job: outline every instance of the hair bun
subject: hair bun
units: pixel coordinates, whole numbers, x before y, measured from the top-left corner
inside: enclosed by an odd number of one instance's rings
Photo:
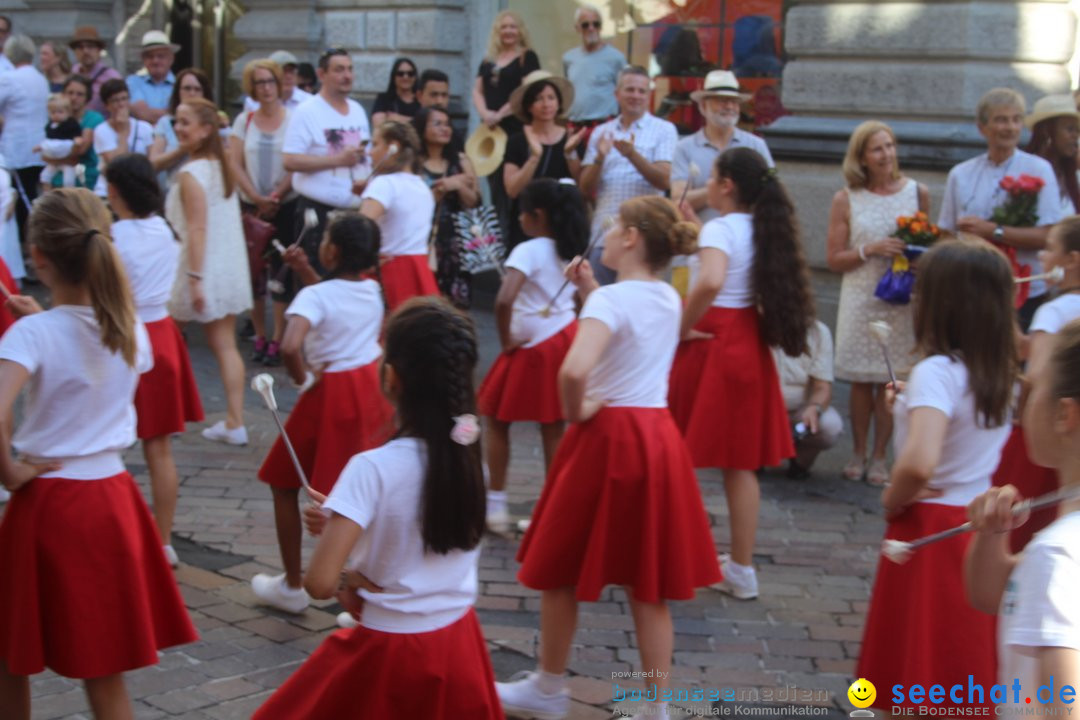
[[[695,253],[699,247],[697,243],[700,229],[696,224],[686,221],[677,221],[670,228],[668,232],[668,238],[673,254],[678,255],[687,255]]]

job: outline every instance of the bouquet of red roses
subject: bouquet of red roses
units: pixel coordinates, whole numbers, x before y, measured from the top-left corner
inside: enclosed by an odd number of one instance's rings
[[[1035,227],[1038,222],[1037,210],[1039,194],[1045,183],[1041,178],[1021,173],[1018,177],[1006,176],[999,182],[999,187],[1007,193],[1007,200],[993,210],[990,220],[999,226],[1022,227]],[[1013,270],[1014,278],[1024,278],[1031,275],[1031,265],[1020,263],[1017,256],[1017,249],[999,242],[993,243],[1005,253]],[[1023,305],[1028,296],[1030,288],[1029,283],[1022,283],[1017,286],[1015,302],[1017,308]]]

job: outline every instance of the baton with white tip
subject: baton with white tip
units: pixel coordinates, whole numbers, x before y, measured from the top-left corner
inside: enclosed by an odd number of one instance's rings
[[[297,472],[302,484],[306,490],[312,491],[311,487],[277,411],[277,405],[273,390],[274,379],[269,373],[261,373],[252,378],[251,388],[261,395],[265,403],[270,410],[279,429],[281,437]]]

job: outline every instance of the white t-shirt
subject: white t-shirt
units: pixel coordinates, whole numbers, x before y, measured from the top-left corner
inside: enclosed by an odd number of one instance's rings
[[[283,154],[295,154],[325,157],[339,154],[346,148],[355,147],[370,139],[370,127],[365,111],[358,103],[348,98],[348,114],[342,115],[320,95],[316,95],[293,110],[286,132],[282,150]],[[359,198],[352,193],[352,181],[366,178],[371,169],[366,157],[364,163],[349,167],[340,167],[309,173],[293,173],[293,187],[298,193],[318,202],[338,208],[355,207],[359,206]]]
[[[99,325],[90,306],[60,305],[50,310],[21,318],[0,339],[0,359],[18,363],[30,373],[24,418],[14,435],[13,444],[19,453],[38,459],[61,459],[65,466],[44,476],[77,479],[99,479],[123,471],[119,452],[132,445],[136,438],[136,415],[133,402],[139,374],[149,371],[153,365],[152,350],[143,323],[136,321],[137,354],[135,368],[128,367],[120,353],[113,353],[102,345]]]
[[[111,228],[112,238],[125,267],[132,290],[138,316],[145,324],[168,318],[167,304],[176,275],[181,246],[162,217],[155,215],[147,218],[116,221]]]
[[[354,456],[343,470],[323,507],[360,524],[364,531],[350,555],[347,567],[358,571],[384,590],[378,593],[357,591],[365,602],[360,622],[366,627],[379,631],[397,633],[422,633],[445,627],[460,619],[474,604],[477,591],[477,566],[479,547],[469,551],[454,550],[444,555],[425,552],[421,530],[421,498],[426,470],[426,449],[420,439],[404,437],[392,440],[384,446]]]
[[[799,409],[807,399],[807,392],[810,380],[815,379],[830,383],[834,382],[833,365],[833,340],[828,328],[821,320],[816,320],[807,337],[809,347],[808,352],[798,357],[790,357],[781,348],[771,348],[780,380],[782,393],[786,407],[789,411]]]
[[[103,122],[94,127],[94,149],[99,159],[99,174],[94,189],[95,194],[101,197],[106,197],[106,182],[104,174],[106,163],[102,157],[103,153],[116,151],[119,145],[119,139],[115,130],[107,122]],[[146,154],[153,141],[153,127],[147,122],[132,117],[129,122],[129,132],[127,142],[127,148],[130,153]]]
[[[384,310],[380,287],[374,280],[353,281],[341,279],[329,279],[301,289],[286,311],[287,316],[294,315],[306,318],[312,324],[304,343],[304,349],[308,364],[314,367],[325,366],[324,372],[340,372],[367,365],[381,356],[381,350],[378,340],[382,325]]]
[[[419,176],[411,173],[399,172],[388,174],[380,174],[370,180],[360,199],[371,199],[380,203],[385,211],[378,221],[381,232],[380,255],[427,255],[435,206],[434,197],[430,189]]]
[[[504,265],[508,269],[516,269],[525,275],[526,280],[514,302],[511,323],[511,337],[516,342],[524,342],[524,347],[533,347],[554,336],[575,319],[574,288],[568,285],[556,298],[557,293],[565,280],[563,272],[567,262],[558,256],[555,240],[545,237],[537,237],[521,243],[512,250]],[[542,315],[550,303],[552,307],[548,318]]]
[[[1017,678],[1021,685],[1019,707],[1035,707],[1038,686],[1048,683],[1049,678],[1040,677],[1036,652],[1041,647],[1059,647],[1080,650],[1080,519],[1080,510],[1060,518],[1037,534],[1025,548],[1007,583],[998,614],[999,682],[1010,688],[1008,700],[1013,704],[1012,685]],[[1058,677],[1054,690],[1056,701],[1063,681]],[[1027,697],[1032,697],[1032,705],[1024,704]]]
[[[1030,327],[1029,332],[1034,333],[1039,331],[1054,334],[1058,333],[1070,322],[1080,317],[1080,294],[1070,293],[1065,293],[1042,305],[1036,310]]]
[[[721,250],[728,257],[728,265],[722,287],[712,302],[712,307],[733,308],[741,308],[754,306],[752,275],[754,255],[752,216],[745,213],[730,213],[705,223],[700,233],[698,243],[699,249],[710,248]],[[696,276],[698,260],[696,256],[691,259],[691,272]]]
[[[681,309],[681,301],[676,291],[668,284],[660,281],[632,280],[601,287],[589,294],[580,315],[580,319],[597,319],[612,331],[612,337],[599,362],[588,377],[586,395],[614,407],[666,407],[669,375],[679,338]]]
[[[1011,431],[1009,419],[1000,426],[993,428],[982,427],[982,417],[977,418],[974,396],[970,390],[966,365],[942,355],[934,355],[919,362],[913,369],[904,392],[897,397],[894,409],[894,450],[898,455],[906,442],[909,423],[909,411],[919,407],[937,408],[947,416],[948,422],[941,458],[928,484],[929,488],[944,491],[943,497],[922,501],[953,506],[965,506],[978,495],[990,488],[990,479],[999,462],[1002,449]]]

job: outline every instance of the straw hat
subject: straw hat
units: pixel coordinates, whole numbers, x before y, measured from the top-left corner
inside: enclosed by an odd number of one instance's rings
[[[725,70],[712,70],[707,75],[702,89],[691,93],[691,99],[695,102],[699,102],[707,97],[726,97],[735,98],[741,101],[748,101],[752,96],[748,93],[744,93],[740,91],[738,80],[733,72]]]
[[[557,87],[561,98],[561,108],[559,113],[560,117],[565,114],[573,103],[574,97],[574,87],[567,79],[543,70],[535,70],[527,75],[511,95],[509,101],[512,113],[523,122],[528,123],[529,121],[522,104],[525,93],[530,86],[541,81],[546,81]]]
[[[160,30],[150,30],[143,34],[140,48],[140,52],[144,53],[148,51],[160,48],[169,48],[174,54],[180,51],[181,47],[177,44],[171,43],[167,34]]]
[[[1045,96],[1036,101],[1030,114],[1025,119],[1025,124],[1028,128],[1032,128],[1038,123],[1044,120],[1057,117],[1073,117],[1080,120],[1080,114],[1077,110],[1076,102],[1071,94],[1058,94]]]
[[[105,49],[107,45],[106,41],[101,38],[96,28],[92,26],[80,26],[75,29],[72,39],[69,42],[69,47],[73,47],[80,43],[89,43],[97,45],[100,49]]]
[[[482,177],[490,175],[501,165],[505,153],[507,138],[506,132],[500,127],[489,128],[486,124],[481,124],[466,141],[465,148],[465,153],[473,165],[476,175]]]

